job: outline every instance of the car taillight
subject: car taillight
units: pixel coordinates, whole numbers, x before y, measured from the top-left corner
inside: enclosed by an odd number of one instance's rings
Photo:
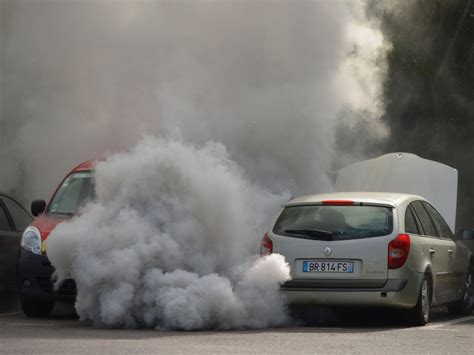
[[[393,240],[389,243],[388,250],[388,269],[396,269],[402,267],[405,263],[408,257],[410,248],[410,236],[407,234],[400,234]]]
[[[273,244],[267,233],[266,233],[263,238],[261,242],[260,249],[260,256],[263,256],[271,254],[273,250]]]

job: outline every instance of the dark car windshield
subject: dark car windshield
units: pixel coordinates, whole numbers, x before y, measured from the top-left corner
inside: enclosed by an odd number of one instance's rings
[[[84,206],[88,202],[95,198],[95,192],[94,179],[91,171],[85,171],[83,172],[78,172],[70,174],[64,181],[54,196],[47,211],[52,214],[65,215],[72,215],[76,214],[80,207]]]
[[[278,219],[273,230],[275,234],[299,238],[322,240],[342,240],[364,238],[382,236],[391,234],[393,230],[393,223],[392,208],[383,206],[365,206],[357,205],[337,206],[307,205],[305,206],[290,206],[285,208]]]

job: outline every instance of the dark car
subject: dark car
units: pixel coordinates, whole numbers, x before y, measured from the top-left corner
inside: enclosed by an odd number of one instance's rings
[[[16,260],[21,241],[22,233],[31,222],[33,218],[15,199],[8,195],[0,192],[0,295],[13,294],[16,290]]]
[[[80,207],[94,198],[95,189],[92,171],[94,162],[89,161],[81,164],[74,168],[61,182],[49,203],[42,200],[33,201],[31,207],[32,214],[36,217],[29,225],[23,234],[20,251],[18,255],[17,266],[17,273],[20,301],[23,312],[29,317],[40,317],[49,315],[57,300],[74,302],[76,295],[76,287],[73,279],[68,279],[63,282],[58,289],[54,289],[52,277],[54,269],[48,258],[45,241],[56,226],[61,223],[68,220],[77,213]]]

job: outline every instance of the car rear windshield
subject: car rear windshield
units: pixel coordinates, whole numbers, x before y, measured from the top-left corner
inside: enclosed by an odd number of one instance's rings
[[[54,196],[47,211],[52,214],[63,215],[69,215],[71,216],[77,213],[80,207],[84,206],[88,202],[95,198],[95,192],[94,179],[92,174],[90,171],[78,172],[70,174],[64,181]]]
[[[291,206],[287,207],[283,210],[274,227],[273,232],[279,235],[284,235],[290,237],[321,240],[343,240],[365,238],[383,236],[391,234],[393,230],[393,213],[391,207],[379,206],[348,205],[344,206],[304,205],[306,206]]]

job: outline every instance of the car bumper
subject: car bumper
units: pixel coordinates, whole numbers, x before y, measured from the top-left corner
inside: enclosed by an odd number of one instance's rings
[[[65,280],[57,290],[54,290],[54,284],[52,280],[54,269],[46,255],[37,255],[25,250],[21,248],[18,256],[17,265],[17,280],[20,297],[25,298],[39,300],[50,300],[75,301],[76,295],[76,285],[72,279]]]
[[[309,304],[325,306],[368,307],[379,307],[412,308],[416,305],[419,293],[419,289],[423,275],[422,273],[414,273],[407,279],[389,279],[383,287],[379,288],[321,288],[311,287],[310,282],[305,285],[298,285],[298,281],[284,284],[280,290],[287,300],[288,304]]]

